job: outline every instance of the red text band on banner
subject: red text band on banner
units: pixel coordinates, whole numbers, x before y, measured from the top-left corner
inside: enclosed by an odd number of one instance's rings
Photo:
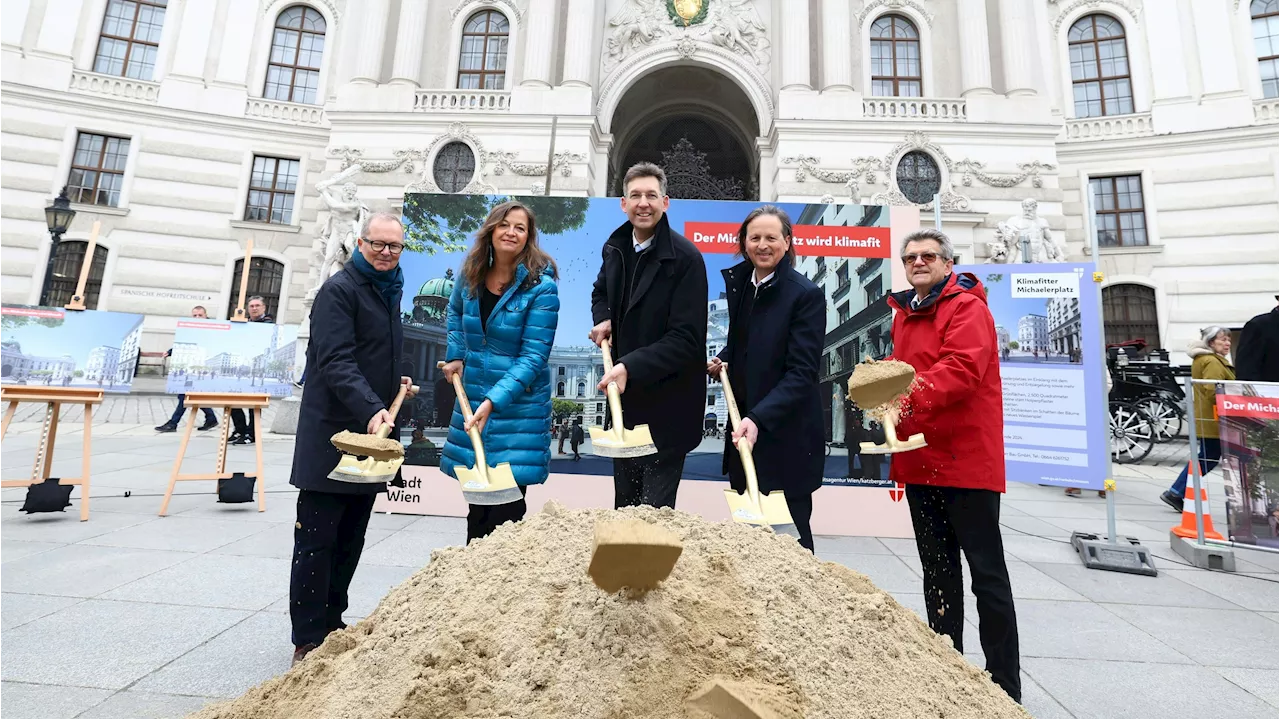
[[[891,256],[890,247],[890,229],[881,227],[860,227],[817,225],[795,225],[793,241],[797,255],[804,256],[887,258]],[[737,223],[687,222],[684,226],[684,235],[705,253],[721,253],[730,254],[738,252]]]
[[[1274,398],[1231,395],[1216,395],[1217,410],[1218,416],[1256,418],[1273,420],[1280,419],[1280,399]]]
[[[47,319],[63,319],[65,316],[65,312],[58,310],[52,310],[28,308],[6,307],[1,312],[5,315],[31,317]]]
[[[213,323],[199,322],[179,321],[176,327],[203,330],[216,330],[229,331],[232,326],[228,323]]]

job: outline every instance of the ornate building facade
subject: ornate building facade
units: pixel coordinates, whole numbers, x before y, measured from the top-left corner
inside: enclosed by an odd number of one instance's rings
[[[332,203],[315,185],[348,168],[359,200],[372,209],[396,209],[406,191],[534,193],[616,196],[620,173],[636,160],[654,160],[668,167],[672,197],[862,202],[917,206],[927,213],[938,196],[943,223],[964,261],[982,261],[998,224],[1030,197],[1071,260],[1096,259],[1108,278],[1104,289],[1110,342],[1139,337],[1177,352],[1208,322],[1236,326],[1272,305],[1277,285],[1277,0],[1251,0],[535,0],[6,0],[2,20],[2,295],[4,302],[62,304],[83,261],[92,221],[102,221],[88,295],[98,308],[147,314],[143,351],[168,348],[175,321],[201,303],[213,318],[229,315],[245,241],[255,240],[250,282],[279,322],[299,323],[324,250],[316,238]],[[49,296],[40,296],[51,245],[42,210],[64,185],[79,214],[55,256]]]

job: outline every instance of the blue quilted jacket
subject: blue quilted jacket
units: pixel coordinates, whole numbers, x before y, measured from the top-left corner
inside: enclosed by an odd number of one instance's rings
[[[548,360],[557,326],[560,305],[556,283],[549,268],[529,289],[522,288],[529,270],[520,264],[512,287],[504,293],[487,321],[487,331],[482,330],[479,299],[462,280],[456,283],[449,302],[447,322],[447,361],[464,360],[463,383],[473,411],[487,398],[494,405],[481,437],[489,466],[508,462],[519,486],[543,483],[549,474],[552,413],[551,376]],[[464,427],[460,408],[456,402],[440,464],[441,470],[456,479],[455,466],[473,468],[476,456]]]

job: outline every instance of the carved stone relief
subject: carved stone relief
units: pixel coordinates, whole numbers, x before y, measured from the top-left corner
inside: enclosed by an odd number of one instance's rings
[[[868,17],[882,8],[889,11],[901,9],[905,7],[909,7],[923,17],[928,24],[932,26],[933,13],[929,12],[922,4],[913,0],[868,0],[857,16],[857,26],[861,27]]]
[[[603,49],[602,68],[606,75],[633,54],[647,47],[674,44],[681,58],[693,57],[700,45],[712,45],[748,59],[762,72],[767,72],[770,63],[771,47],[765,25],[752,0],[721,0],[694,2],[699,12],[687,20],[673,19],[667,9],[667,0],[628,0],[609,20],[609,26]]]

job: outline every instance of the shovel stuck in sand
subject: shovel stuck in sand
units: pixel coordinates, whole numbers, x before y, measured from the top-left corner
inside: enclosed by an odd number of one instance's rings
[[[794,706],[796,699],[791,693],[779,687],[751,680],[736,681],[721,677],[717,677],[710,680],[687,699],[687,703],[700,709],[718,719],[801,719],[803,712]]]
[[[394,424],[388,423],[382,425],[375,434],[362,434],[343,430],[331,437],[331,443],[344,454],[328,478],[333,480],[359,484],[373,484],[391,481],[404,462],[404,449],[402,443],[388,438]],[[398,413],[409,386],[402,383],[396,397],[388,411],[394,420]],[[414,386],[412,391],[417,392],[419,387]]]
[[[865,411],[878,412],[885,432],[886,444],[878,445],[873,442],[860,442],[860,453],[869,455],[898,453],[926,447],[927,443],[922,433],[913,434],[906,441],[898,440],[896,422],[898,411],[896,404],[902,396],[908,393],[915,378],[915,370],[910,364],[896,360],[878,361],[868,358],[855,367],[848,382],[848,395],[850,400]]]
[[[476,461],[473,469],[456,465],[455,470],[464,499],[470,504],[485,506],[505,505],[521,500],[524,496],[520,491],[509,463],[503,463],[496,466],[488,466],[479,430],[473,426],[468,433],[472,443]],[[465,424],[471,420],[473,413],[459,373],[455,373],[452,380]],[[445,362],[437,362],[437,368],[443,368]]]
[[[657,450],[652,438],[648,425],[639,425],[628,431],[623,423],[620,394],[616,384],[611,382],[607,387],[607,394],[611,418],[611,427],[608,431],[601,427],[589,427],[593,453],[599,456],[615,458],[631,458],[655,454]],[[613,366],[609,339],[604,339],[601,344],[605,374],[612,370]]]
[[[682,543],[676,535],[661,527],[636,519],[595,523],[593,549],[588,572],[596,586],[609,593],[614,593],[625,587],[641,593],[652,589],[669,576],[682,551]]]
[[[746,494],[739,494],[733,489],[724,489],[733,521],[772,529],[775,533],[788,535],[799,539],[800,535],[785,500],[784,492],[775,490],[767,495],[762,495],[759,488],[750,444],[744,436],[736,443],[746,479]],[[728,364],[721,364],[721,379],[733,429],[737,431],[742,422],[729,379]]]

